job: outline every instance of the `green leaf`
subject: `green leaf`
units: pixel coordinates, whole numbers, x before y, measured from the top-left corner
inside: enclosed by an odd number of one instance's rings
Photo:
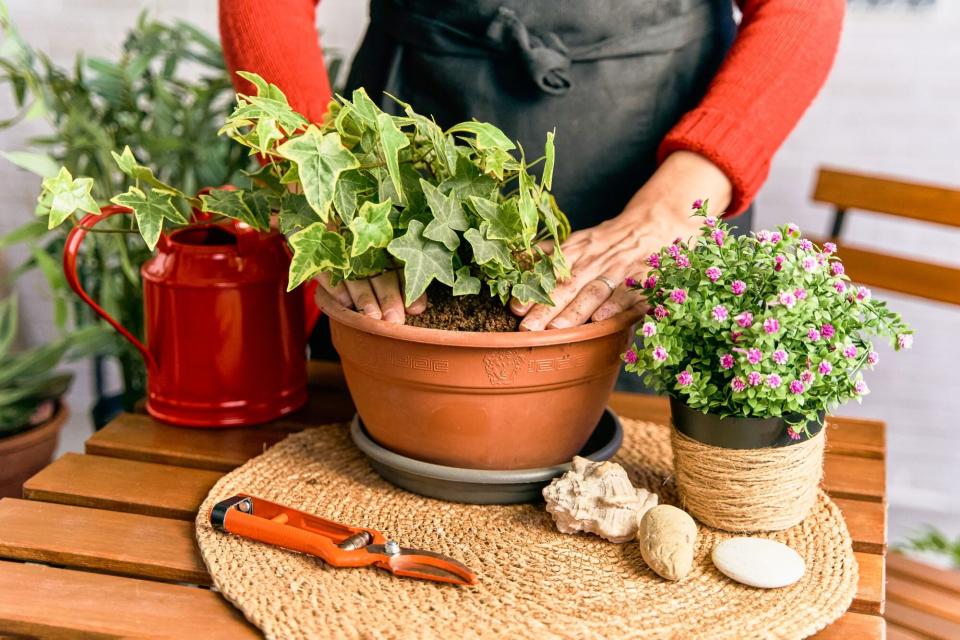
[[[351,257],[356,257],[367,252],[372,248],[385,248],[393,238],[393,229],[388,217],[392,209],[392,202],[388,199],[385,203],[374,204],[368,201],[363,204],[358,213],[349,223],[349,227],[353,235],[353,241],[351,247]]]
[[[483,237],[478,229],[472,228],[467,230],[464,234],[465,239],[469,242],[473,250],[473,262],[477,264],[482,265],[493,262],[505,268],[509,269],[513,267],[513,260],[509,249],[505,242],[501,240],[494,240]]]
[[[0,363],[7,354],[12,343],[16,336],[18,321],[18,299],[16,295],[11,295],[0,301]]]
[[[20,151],[12,151],[10,152],[0,152],[0,156],[5,158],[15,165],[30,172],[45,178],[55,177],[59,169],[59,164],[48,155],[43,153]]]
[[[306,200],[305,196],[287,192],[282,200],[279,212],[279,224],[281,232],[288,237],[300,230],[309,226],[314,223],[319,221],[319,218]]]
[[[476,147],[481,150],[490,149],[500,149],[504,151],[509,151],[515,149],[516,145],[497,127],[489,123],[474,121],[458,123],[449,129],[447,133],[455,133],[462,132],[474,134]]]
[[[477,278],[471,275],[471,270],[469,266],[464,266],[456,271],[455,280],[453,287],[453,296],[472,295],[479,294],[481,289],[481,281]]]
[[[0,249],[23,242],[27,242],[35,240],[45,235],[48,230],[47,223],[42,220],[33,220],[21,226],[0,237]]]
[[[446,196],[430,183],[422,179],[419,182],[433,216],[424,231],[424,237],[443,243],[451,252],[459,246],[460,241],[456,231],[465,231],[470,228],[470,224],[459,201],[453,196]]]
[[[244,190],[236,190],[214,189],[207,194],[201,195],[202,211],[214,213],[245,223],[256,229],[263,230],[269,229],[270,223],[270,208],[261,201],[245,197]]]
[[[288,291],[292,290],[308,279],[322,272],[336,272],[349,266],[346,244],[342,236],[326,229],[324,223],[317,222],[290,237],[289,242],[293,252],[289,273]]]
[[[472,196],[488,199],[495,199],[497,191],[497,181],[482,172],[467,156],[459,155],[456,164],[456,172],[454,176],[441,182],[439,187],[441,191],[455,196],[463,202]]]
[[[545,158],[541,182],[547,190],[552,189],[552,183],[555,161],[555,146],[554,142],[555,132],[552,131],[547,133],[546,137],[545,150],[544,154]]]
[[[359,167],[359,163],[354,155],[343,146],[337,133],[322,134],[316,126],[310,125],[304,134],[292,138],[277,148],[278,153],[296,164],[303,190],[308,202],[324,222],[329,220],[331,204],[334,198],[337,181],[343,172]]]
[[[366,124],[371,127],[377,127],[378,117],[382,112],[370,98],[365,89],[361,87],[355,90],[352,94],[352,99],[353,113],[358,117]]]
[[[148,184],[155,190],[171,195],[184,197],[184,195],[180,190],[158,179],[154,174],[152,169],[139,163],[134,156],[129,146],[125,146],[121,155],[111,150],[111,155],[119,168],[124,173],[134,180],[144,182]]]
[[[256,87],[258,96],[285,103],[287,102],[286,96],[276,85],[269,83],[256,73],[244,71],[237,71],[236,74],[252,83]]]
[[[63,166],[54,178],[45,178],[42,182],[42,189],[50,194],[49,204],[50,208],[48,224],[48,229],[53,229],[61,224],[78,210],[93,213],[99,213],[100,209],[91,194],[93,183],[92,178],[73,178],[67,168]]]
[[[377,184],[365,173],[355,169],[342,173],[335,186],[334,205],[341,219],[349,223],[357,211],[359,198],[370,195],[376,190]]]
[[[393,117],[385,113],[380,113],[377,117],[377,126],[380,136],[380,142],[389,175],[395,190],[400,197],[399,204],[406,204],[406,199],[403,195],[403,188],[400,174],[399,159],[399,151],[410,144],[409,138],[396,126]]]
[[[423,293],[434,279],[452,287],[454,283],[453,259],[454,253],[450,251],[441,243],[423,237],[424,224],[418,220],[411,220],[406,234],[393,240],[388,246],[388,251],[404,264],[405,292],[405,304],[410,305]]]
[[[522,237],[522,225],[516,203],[513,199],[500,204],[471,195],[470,201],[477,213],[486,224],[484,235],[488,238],[498,240],[503,240],[507,242],[518,242]]]
[[[133,210],[142,237],[151,251],[155,248],[163,229],[163,220],[167,219],[177,223],[186,223],[185,219],[180,212],[172,203],[171,195],[154,190],[145,193],[136,187],[131,186],[126,193],[120,194],[111,199],[113,203],[127,207]]]
[[[350,270],[352,278],[367,278],[381,274],[389,269],[393,266],[392,260],[386,250],[382,249],[374,249],[359,256],[350,258]]]

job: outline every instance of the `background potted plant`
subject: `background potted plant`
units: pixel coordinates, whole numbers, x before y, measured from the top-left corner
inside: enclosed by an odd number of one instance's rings
[[[463,122],[445,130],[401,102],[399,117],[384,112],[361,90],[333,102],[322,125],[310,124],[290,107],[279,89],[253,74],[242,74],[257,87],[257,96],[238,96],[238,105],[221,130],[264,160],[239,190],[216,189],[195,199],[157,178],[127,150],[113,158],[137,183],[112,201],[132,209],[149,246],[163,228],[183,222],[179,213],[191,207],[267,230],[274,214],[293,251],[289,282],[291,288],[323,273],[334,282],[369,277],[399,268],[408,303],[432,286],[438,311],[420,321],[436,328],[392,325],[362,317],[321,293],[321,305],[331,317],[333,338],[341,356],[349,388],[369,432],[384,446],[414,458],[460,467],[508,469],[547,466],[564,462],[581,448],[598,422],[618,370],[619,358],[638,310],[589,326],[543,333],[452,331],[449,315],[489,318],[494,326],[517,327],[505,304],[510,298],[547,303],[557,280],[568,273],[562,252],[541,250],[543,240],[560,246],[570,227],[549,193],[554,157],[552,134],[548,134],[543,157],[531,162],[500,130],[487,123]],[[73,219],[90,188],[89,182],[66,173],[45,181],[41,201],[49,202],[53,224]],[[540,180],[528,171],[542,162]]]
[[[645,280],[634,284],[647,297],[652,313],[637,331],[637,343],[624,354],[628,369],[642,376],[655,389],[670,396],[674,428],[674,452],[677,484],[687,508],[705,524],[729,530],[772,530],[786,528],[804,519],[814,502],[822,468],[824,414],[851,398],[859,400],[869,392],[861,372],[878,364],[871,337],[888,337],[896,350],[911,347],[912,333],[899,316],[873,297],[867,288],[851,285],[831,242],[821,248],[801,236],[795,224],[734,238],[727,226],[708,214],[706,202],[696,201],[694,214],[704,216],[701,236],[671,244],[648,258],[650,270]]]
[[[22,485],[25,480],[50,463],[57,444],[59,432],[68,415],[68,410],[62,399],[70,385],[73,374],[55,370],[61,361],[87,355],[105,335],[95,327],[90,327],[41,346],[18,352],[13,350],[18,324],[18,308],[16,296],[0,300],[0,497],[19,497]]]

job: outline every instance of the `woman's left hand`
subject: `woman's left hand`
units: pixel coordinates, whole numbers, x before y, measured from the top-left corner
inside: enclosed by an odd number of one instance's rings
[[[725,175],[707,159],[691,152],[682,151],[671,154],[631,200],[621,214],[596,226],[573,233],[561,247],[571,268],[571,275],[550,293],[555,305],[522,305],[515,300],[511,302],[512,312],[524,318],[520,326],[521,330],[535,331],[547,328],[556,329],[580,325],[590,320],[600,321],[643,302],[642,295],[624,284],[628,277],[640,281],[649,268],[645,263],[647,256],[679,237],[685,239],[697,232],[701,222],[691,217],[690,203],[701,197],[710,197],[713,211],[721,213],[730,200],[731,185]]]

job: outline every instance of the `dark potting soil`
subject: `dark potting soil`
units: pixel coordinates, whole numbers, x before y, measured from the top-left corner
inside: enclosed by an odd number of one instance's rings
[[[460,331],[493,332],[511,332],[518,331],[521,318],[516,316],[496,298],[484,294],[464,296],[453,296],[451,290],[445,287],[432,287],[427,291],[428,303],[426,311],[419,315],[407,315],[406,324],[419,327]]]

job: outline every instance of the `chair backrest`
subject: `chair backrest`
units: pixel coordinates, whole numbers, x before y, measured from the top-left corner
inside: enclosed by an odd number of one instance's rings
[[[859,248],[842,242],[840,238],[847,212],[853,210],[876,213],[960,228],[960,190],[903,181],[828,168],[820,168],[812,200],[834,206],[834,216],[829,239],[837,244],[848,275],[857,282],[937,301],[960,305],[960,269],[940,264],[915,260]]]

